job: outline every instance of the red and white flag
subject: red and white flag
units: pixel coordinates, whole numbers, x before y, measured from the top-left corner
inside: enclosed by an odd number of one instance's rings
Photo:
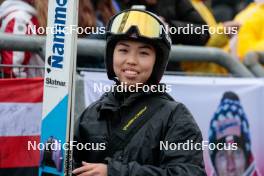
[[[32,79],[4,79],[0,80],[0,176],[10,176],[15,175],[26,176],[37,175],[40,155],[39,151],[33,149],[32,144],[38,144],[40,140],[41,112],[42,108],[43,86],[43,78],[34,78]],[[28,146],[32,143],[31,147]]]

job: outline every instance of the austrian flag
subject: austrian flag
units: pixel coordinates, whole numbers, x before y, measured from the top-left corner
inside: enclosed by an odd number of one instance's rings
[[[39,151],[28,147],[28,143],[39,143],[40,139],[41,116],[43,91],[43,78],[35,78],[33,79],[4,79],[0,80],[0,175],[3,176],[30,176],[37,175],[39,163],[40,155]]]

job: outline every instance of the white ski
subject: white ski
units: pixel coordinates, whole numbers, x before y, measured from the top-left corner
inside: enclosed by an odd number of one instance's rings
[[[39,170],[39,176],[52,175],[57,175],[61,176],[66,175],[71,175],[71,169],[72,157],[71,150],[67,150],[69,147],[69,143],[72,139],[73,131],[74,109],[75,77],[76,72],[77,34],[76,30],[71,30],[77,27],[78,15],[78,0],[54,0],[49,1],[48,14],[48,22],[46,46],[45,71],[43,104],[41,136],[41,144],[45,144],[45,150],[41,150],[41,160]]]

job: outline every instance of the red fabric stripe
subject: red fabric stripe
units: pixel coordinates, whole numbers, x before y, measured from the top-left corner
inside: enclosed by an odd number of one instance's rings
[[[36,25],[36,29],[40,28],[39,27],[39,25],[38,18],[34,16],[32,16],[31,21],[32,22],[35,27]],[[33,30],[32,32],[31,30],[28,30],[28,34],[31,35],[33,34]],[[35,31],[37,35],[39,35],[38,32],[38,30],[34,31],[34,33]],[[27,28],[29,29],[31,28]]]
[[[28,150],[28,143],[30,140],[33,144],[34,141],[38,144],[40,140],[40,136],[21,136],[17,137],[13,136],[15,137],[0,137],[0,168],[8,168],[27,167],[31,167],[38,166],[39,164],[40,156],[40,152],[37,150]]]
[[[32,53],[27,51],[26,50],[24,60],[22,64],[25,65],[27,65],[28,64],[30,59],[31,59]],[[32,16],[31,20],[32,24],[36,26],[36,30],[38,27],[38,19],[34,16]],[[30,30],[28,29],[30,29],[29,26],[31,24],[27,24],[27,28],[28,30],[26,31],[26,35],[32,35],[32,31]]]
[[[43,87],[44,81],[43,83],[43,78],[30,78],[26,79],[0,79],[0,103],[6,102],[7,103],[17,102],[18,103],[35,103],[42,102],[43,98]]]
[[[13,51],[9,51],[3,50],[5,51],[1,51],[2,61],[3,64],[13,64]],[[5,33],[13,33],[15,23],[15,19],[13,19],[9,22],[8,23],[5,29]],[[12,70],[12,68],[4,68],[3,71],[4,69],[4,73],[9,74],[11,74]]]

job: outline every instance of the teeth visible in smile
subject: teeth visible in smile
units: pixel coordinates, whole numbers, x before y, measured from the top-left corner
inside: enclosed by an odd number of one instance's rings
[[[125,74],[126,73],[133,75],[136,75],[138,73],[135,71],[129,70],[125,70]]]

